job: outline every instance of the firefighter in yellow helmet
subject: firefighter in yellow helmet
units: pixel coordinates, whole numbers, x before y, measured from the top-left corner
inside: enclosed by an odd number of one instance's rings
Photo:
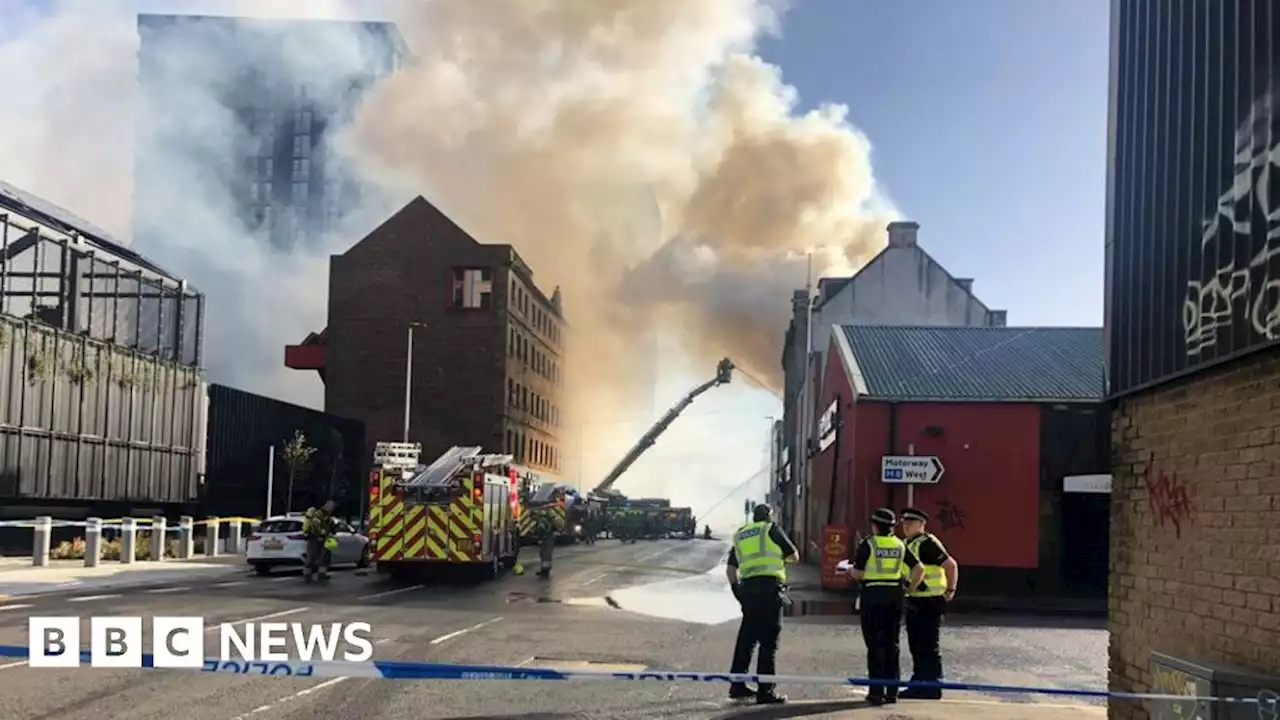
[[[304,581],[311,583],[318,572],[320,581],[327,581],[329,577],[329,568],[333,551],[337,548],[337,525],[333,515],[335,507],[334,501],[330,500],[319,508],[309,508],[303,516],[303,531],[307,538],[306,565],[304,571]]]

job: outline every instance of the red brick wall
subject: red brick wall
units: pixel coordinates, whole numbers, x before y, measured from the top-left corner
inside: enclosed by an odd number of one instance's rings
[[[1272,674],[1280,673],[1280,479],[1275,471],[1280,452],[1280,357],[1273,352],[1248,357],[1236,364],[1120,401],[1112,415],[1113,472],[1110,595],[1110,687],[1116,691],[1152,691],[1150,657],[1153,650],[1192,660],[1218,662]],[[1112,702],[1110,718],[1147,718],[1138,702]]]
[[[355,246],[331,260],[327,353],[326,411],[364,421],[369,448],[379,441],[400,441],[402,432],[408,322],[424,322],[427,328],[416,330],[410,441],[421,442],[427,459],[456,444],[478,444],[495,453],[504,446],[503,417],[506,401],[507,318],[505,311],[457,311],[450,309],[453,266],[492,266],[496,274],[510,256],[509,247],[480,245],[427,202],[417,199]],[[506,285],[495,282],[495,301],[502,303]]]

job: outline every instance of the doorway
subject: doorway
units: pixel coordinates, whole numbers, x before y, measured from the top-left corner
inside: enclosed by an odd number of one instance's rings
[[[1068,595],[1081,597],[1106,597],[1108,585],[1110,511],[1110,494],[1095,492],[1062,492],[1062,555],[1061,567],[1063,587]]]

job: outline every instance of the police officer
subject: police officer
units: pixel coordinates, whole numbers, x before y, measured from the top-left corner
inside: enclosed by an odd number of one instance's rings
[[[795,563],[799,560],[798,550],[782,529],[772,522],[770,507],[764,504],[755,506],[752,522],[744,525],[735,533],[727,561],[727,575],[732,589],[742,608],[743,615],[737,637],[730,673],[747,673],[755,646],[759,646],[756,669],[758,675],[772,675],[776,673],[775,662],[782,620],[786,574],[785,564]],[[729,694],[732,700],[755,696],[757,704],[778,704],[787,701],[784,696],[777,695],[773,684],[761,683],[757,690],[753,690],[744,683],[732,683]]]
[[[897,702],[900,676],[900,660],[899,637],[904,598],[904,579],[909,577],[907,588],[912,589],[923,580],[924,568],[901,540],[893,534],[897,519],[892,509],[880,508],[870,517],[873,533],[857,546],[851,572],[853,578],[861,583],[860,598],[860,617],[862,632],[868,655],[868,675],[870,679],[888,681],[884,684],[871,686],[868,691],[867,702],[877,706]]]
[[[914,508],[907,508],[901,512],[901,524],[907,547],[924,567],[924,581],[920,589],[907,593],[905,619],[909,647],[913,663],[912,682],[939,682],[943,676],[940,648],[940,626],[945,613],[946,604],[953,599],[958,578],[958,565],[935,535],[926,532],[927,512]],[[912,687],[901,691],[901,697],[917,699],[941,699],[941,689]]]

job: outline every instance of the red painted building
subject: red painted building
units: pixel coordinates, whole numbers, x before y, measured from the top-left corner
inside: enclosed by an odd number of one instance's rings
[[[870,513],[885,505],[898,511],[912,503],[932,516],[930,525],[962,565],[968,592],[1082,594],[1105,593],[1108,495],[1095,493],[1082,498],[1064,490],[1064,477],[1109,473],[1101,329],[1080,328],[923,327],[837,326],[833,331],[817,406],[819,431],[809,479],[807,537],[820,538],[825,525],[845,526],[851,534],[866,533]],[[937,484],[909,486],[883,482],[880,463],[885,455],[936,456],[946,470]]]

